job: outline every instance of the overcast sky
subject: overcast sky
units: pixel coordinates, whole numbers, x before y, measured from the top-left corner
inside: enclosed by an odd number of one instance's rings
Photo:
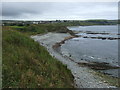
[[[20,2],[22,3],[14,2],[3,2],[2,5],[2,13],[3,19],[21,20],[57,20],[78,20],[95,19],[118,19],[118,3],[116,2],[65,2],[46,2]]]

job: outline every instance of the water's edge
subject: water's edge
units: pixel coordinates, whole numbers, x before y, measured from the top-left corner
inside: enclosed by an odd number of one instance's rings
[[[66,34],[64,35],[60,33],[53,33],[49,34],[48,32],[48,34],[41,36],[32,36],[33,39],[38,42],[43,46],[47,48],[48,52],[55,58],[62,62],[63,64],[67,65],[68,69],[70,69],[74,77],[75,86],[78,88],[115,88],[115,86],[113,86],[109,85],[106,81],[102,81],[101,78],[95,75],[93,75],[94,71],[86,67],[81,67],[70,58],[65,56],[66,55],[62,55],[56,50],[59,48],[60,44],[64,43],[66,39],[67,40],[68,40],[75,37],[75,36],[68,35]]]

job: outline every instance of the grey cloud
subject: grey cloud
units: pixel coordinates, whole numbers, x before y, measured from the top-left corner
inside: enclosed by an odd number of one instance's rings
[[[108,19],[115,19],[117,18],[118,10],[117,12],[118,5],[117,3],[111,2],[79,2],[70,3],[70,2],[38,2],[22,2],[22,3],[4,2],[2,6],[3,11],[2,14],[4,19],[12,18],[13,19],[36,19],[34,20],[43,19],[51,20],[54,19],[101,19],[99,18]]]
[[[21,2],[17,3],[19,2],[16,3],[10,2],[5,3],[7,2],[4,2],[2,6],[2,15],[5,16],[10,16],[14,17],[15,16],[19,16],[25,14],[41,14],[45,11],[46,11],[48,7],[44,7],[44,3],[33,3],[35,2],[31,3],[23,2],[25,3]],[[49,6],[47,3],[45,4],[48,6]]]

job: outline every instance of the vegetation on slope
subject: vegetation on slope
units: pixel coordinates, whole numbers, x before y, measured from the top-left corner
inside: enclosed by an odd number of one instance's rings
[[[41,24],[35,25],[37,24],[32,24],[28,26],[9,26],[14,30],[16,30],[28,35],[30,35],[43,34],[49,32],[53,32],[66,33],[71,31],[67,29],[66,26],[64,26],[60,24]]]
[[[24,33],[18,32],[19,31],[10,27],[3,27],[3,52],[2,55],[3,55],[3,67],[2,68],[3,69],[3,88],[8,88],[8,87],[15,87],[15,88],[72,88],[73,87],[73,77],[70,71],[67,69],[68,68],[50,55],[50,56],[46,49],[43,46],[41,46],[38,43],[33,40],[30,37],[26,36],[31,34],[36,34],[37,32],[44,33],[45,30],[44,30],[44,28],[39,29],[39,30],[35,28],[37,31],[26,31],[29,30],[29,26],[28,29],[26,30],[25,32],[23,28],[23,31],[22,31]],[[39,32],[39,30],[44,30],[44,31],[41,31]],[[29,33],[26,35],[26,33]],[[33,25],[34,28],[34,25]],[[33,30],[33,29],[30,29]],[[18,28],[17,26],[16,26]]]

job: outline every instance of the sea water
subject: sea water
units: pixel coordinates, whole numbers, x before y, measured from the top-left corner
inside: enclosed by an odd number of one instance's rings
[[[65,52],[69,53],[70,57],[74,59],[76,63],[77,61],[78,63],[82,61],[92,62],[96,62],[103,63],[101,62],[107,63],[112,66],[119,66],[118,61],[118,39],[111,39],[113,40],[107,39],[100,39],[97,37],[103,37],[107,38],[109,37],[114,38],[118,38],[119,36],[118,30],[118,26],[116,25],[97,25],[93,26],[72,26],[67,28],[71,30],[78,32],[75,34],[80,36],[79,37],[68,40],[61,46],[61,52]],[[101,72],[103,72],[107,74],[111,75],[115,77],[118,77],[118,69],[110,69],[108,70],[101,70]],[[84,38],[86,36],[89,38]],[[91,37],[95,37],[96,38],[91,38]]]

